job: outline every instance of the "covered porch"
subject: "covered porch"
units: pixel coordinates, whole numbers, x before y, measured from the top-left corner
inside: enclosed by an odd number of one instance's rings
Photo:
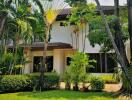
[[[72,56],[75,51],[70,44],[62,43],[49,43],[48,46],[48,50],[46,52],[46,56],[47,56],[46,60],[47,64],[47,70],[48,72],[55,71],[60,74],[63,73],[69,62],[68,61],[69,59],[68,58]],[[37,43],[35,43],[29,46],[27,45],[25,45],[24,50],[24,56],[25,56],[28,61],[29,59],[29,63],[26,64],[24,69],[23,72],[25,74],[34,72],[38,72],[39,71],[42,60],[41,60],[43,56],[44,44],[41,42]]]

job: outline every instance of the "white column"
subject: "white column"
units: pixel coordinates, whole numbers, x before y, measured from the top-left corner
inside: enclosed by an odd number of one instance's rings
[[[127,57],[130,63],[130,41],[127,41],[126,44],[126,51]]]
[[[64,50],[62,49],[54,49],[53,52],[53,68],[56,72],[60,74],[61,73],[63,73],[64,69],[65,64],[64,66],[65,63],[64,58]]]
[[[31,53],[30,48],[26,48],[25,54],[24,55],[26,58],[25,59],[30,62],[28,63],[26,63],[24,67],[23,73],[26,74],[31,73],[32,61]]]

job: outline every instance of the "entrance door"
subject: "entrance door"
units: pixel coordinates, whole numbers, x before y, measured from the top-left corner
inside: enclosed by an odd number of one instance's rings
[[[36,56],[35,58],[34,56],[33,68],[33,72],[39,72],[40,70],[40,69],[42,62],[43,57],[41,56]],[[46,71],[48,72],[52,72],[53,68],[53,56],[47,56],[46,59],[46,66],[47,64]]]
[[[47,71],[48,72],[52,72],[53,70],[53,56],[47,56],[46,59]]]

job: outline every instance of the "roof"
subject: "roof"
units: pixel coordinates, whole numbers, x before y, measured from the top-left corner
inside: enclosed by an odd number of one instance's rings
[[[58,21],[67,19],[67,15],[70,15],[71,13],[71,8],[65,8],[67,9],[63,9],[57,17],[56,21],[57,20]],[[102,10],[103,10],[105,14],[113,14],[114,10],[114,6],[102,6]],[[99,11],[96,7],[96,12],[100,12]]]
[[[58,21],[61,20],[67,19],[67,15],[70,15],[71,13],[71,8],[65,8],[67,9],[63,9],[59,15],[58,15],[56,20]],[[101,6],[101,7],[105,14],[109,15],[114,13],[114,6]],[[95,11],[99,14],[99,9],[97,7]],[[120,8],[123,7],[125,6],[120,6]]]
[[[70,44],[58,42],[54,42],[56,43],[48,43],[48,50],[59,49],[65,49],[72,48],[72,46]],[[36,42],[31,45],[27,44],[21,44],[21,47],[31,47],[31,51],[37,51],[45,49],[44,48],[44,43],[42,42]]]
[[[65,8],[67,9],[63,9],[61,13],[58,15],[66,15],[71,14],[71,8]],[[107,11],[114,10],[114,6],[103,6],[101,7],[103,11]],[[100,11],[97,9],[96,7],[96,11]]]

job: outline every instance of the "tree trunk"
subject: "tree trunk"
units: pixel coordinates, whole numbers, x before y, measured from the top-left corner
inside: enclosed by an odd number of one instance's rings
[[[0,35],[1,37],[2,33],[6,19],[7,13],[5,12],[1,12],[0,15]]]
[[[15,47],[14,57],[13,62],[13,63],[10,70],[10,76],[12,74],[13,68],[14,66],[15,68],[17,57],[17,52],[18,48],[17,45],[18,47],[16,40],[14,45]]]
[[[125,76],[131,87],[132,89],[132,80],[128,73],[127,65],[126,65],[124,60],[117,47],[112,34],[107,21],[103,12],[101,8],[100,4],[98,0],[95,0],[97,4],[97,6],[100,11],[100,13],[102,17],[104,23],[107,31],[108,33],[108,35],[110,39],[116,54],[117,54],[119,61],[120,64],[123,72]]]
[[[39,84],[40,88],[39,86],[40,91],[44,89],[43,85],[44,87],[44,73],[46,70],[46,57],[47,55],[46,54],[48,46],[49,38],[50,31],[50,27],[48,24],[46,34],[44,35],[46,35],[44,43],[44,47],[43,54],[42,64],[40,69],[41,75],[40,73]]]
[[[123,58],[126,66],[129,67],[130,66],[129,63],[125,49],[125,46],[122,38],[123,32],[122,34],[121,27],[119,17],[119,0],[114,0],[115,6],[115,16],[117,16],[117,20],[116,18],[114,27],[115,33],[115,42],[119,51]],[[126,81],[127,81],[125,77],[122,77],[122,81],[123,79],[122,84],[122,89],[121,87],[120,91],[126,91],[131,90],[129,86],[127,86]],[[129,75],[131,76],[130,73]]]
[[[119,0],[114,0],[115,4],[115,9],[114,13],[115,11],[115,16],[117,16],[117,18],[116,18],[114,27],[115,33],[115,42],[118,49],[123,58],[126,65],[129,66],[129,62],[127,58],[127,55],[125,50],[125,46],[123,40],[123,36],[122,38],[123,34],[121,30],[121,27],[119,17]]]
[[[130,53],[131,51],[130,56],[130,61],[132,61],[132,0],[127,0],[128,6],[128,26],[129,24],[128,28],[130,39]]]
[[[84,35],[83,48],[83,52],[85,52],[85,50],[86,42],[85,44],[87,37],[87,31],[88,33],[89,31],[89,24],[88,27],[88,31],[87,30],[87,23],[85,23],[85,27],[84,28],[85,32]]]

